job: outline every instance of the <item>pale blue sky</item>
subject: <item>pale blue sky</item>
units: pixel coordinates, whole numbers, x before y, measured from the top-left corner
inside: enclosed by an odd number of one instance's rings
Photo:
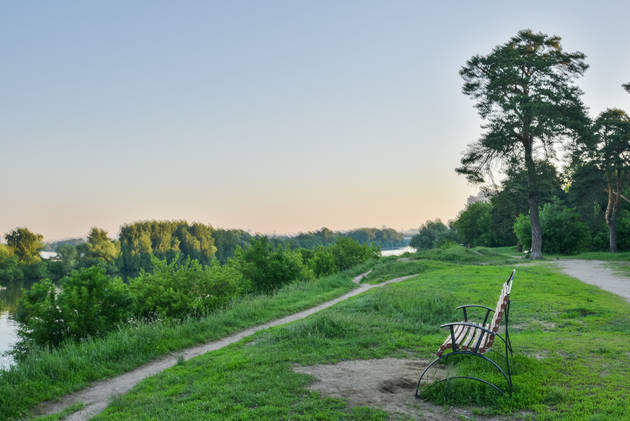
[[[376,1],[92,2],[0,2],[0,144],[2,155],[0,166],[0,234],[23,225],[52,239],[86,235],[91,226],[104,227],[114,236],[122,223],[145,219],[182,219],[263,232],[286,233],[328,227],[336,229],[386,225],[399,229],[415,227],[432,218],[452,219],[476,190],[453,172],[466,145],[479,137],[480,123],[470,100],[461,94],[460,67],[475,53],[485,54],[524,27],[561,36],[566,50],[583,50],[591,67],[580,83],[586,93],[584,99],[593,115],[610,106],[630,109],[630,97],[619,85],[630,80],[630,2],[437,2]]]

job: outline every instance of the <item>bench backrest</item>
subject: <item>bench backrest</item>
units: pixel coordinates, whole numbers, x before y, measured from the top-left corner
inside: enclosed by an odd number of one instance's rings
[[[504,284],[491,322],[489,329],[496,333],[502,320],[505,313],[510,296],[510,293],[515,273],[515,269],[514,269]]]

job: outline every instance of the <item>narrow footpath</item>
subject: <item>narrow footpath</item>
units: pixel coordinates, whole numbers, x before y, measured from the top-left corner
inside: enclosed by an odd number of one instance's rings
[[[211,351],[217,350],[239,341],[264,329],[281,325],[305,318],[309,316],[368,290],[403,281],[416,276],[415,274],[392,279],[378,284],[360,284],[361,280],[371,272],[369,271],[358,276],[352,280],[358,287],[335,299],[328,301],[306,310],[247,329],[221,339],[181,350],[155,360],[131,371],[115,377],[95,382],[91,386],[65,396],[58,400],[45,402],[36,407],[33,414],[40,415],[51,415],[57,413],[74,404],[82,402],[85,406],[80,410],[68,416],[64,420],[86,420],[96,415],[104,410],[115,396],[123,395],[143,379],[155,375],[176,364],[178,358],[182,357],[187,360]]]
[[[616,273],[613,269],[605,266],[609,262],[592,260],[558,260],[556,263],[564,273],[583,282],[597,286],[602,289],[619,295],[630,302],[630,278]]]

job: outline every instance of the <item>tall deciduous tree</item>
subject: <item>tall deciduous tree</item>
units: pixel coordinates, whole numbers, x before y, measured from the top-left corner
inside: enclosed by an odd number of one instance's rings
[[[582,92],[574,83],[575,78],[582,75],[588,66],[584,61],[585,55],[580,52],[566,53],[561,46],[559,37],[523,30],[504,44],[495,47],[491,53],[485,56],[477,55],[471,58],[461,70],[460,74],[464,80],[463,93],[474,99],[480,116],[486,121],[483,134],[478,141],[470,145],[461,161],[462,165],[456,171],[467,176],[470,182],[482,182],[496,160],[508,165],[515,163],[525,165],[528,177],[528,200],[531,222],[532,240],[531,259],[542,259],[542,236],[539,215],[538,181],[536,161],[554,156],[554,145],[559,141],[575,135],[588,120],[580,97]]]
[[[611,252],[615,252],[617,248],[616,223],[623,190],[630,174],[630,117],[621,109],[608,109],[600,114],[595,123],[596,142],[588,148],[587,155],[605,177],[607,186],[608,199],[605,214],[605,219],[609,229],[609,247]]]
[[[107,231],[94,227],[93,227],[88,235],[87,247],[88,253],[88,257],[101,261],[110,262],[116,259],[120,254],[120,243],[110,240],[107,236]]]
[[[36,263],[40,261],[39,251],[44,247],[43,241],[43,236],[40,234],[33,233],[26,228],[18,228],[5,235],[8,245],[17,257],[19,262],[23,264],[27,264]]]

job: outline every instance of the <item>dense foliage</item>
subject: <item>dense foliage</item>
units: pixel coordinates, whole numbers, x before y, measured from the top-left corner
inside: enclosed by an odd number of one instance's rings
[[[171,318],[200,317],[226,305],[243,292],[248,289],[244,280],[243,275],[234,265],[220,265],[217,260],[213,260],[210,265],[204,267],[196,260],[188,259],[180,264],[175,261],[170,263],[154,258],[154,272],[143,272],[137,277],[130,280],[129,288],[136,301],[136,316],[142,318]]]
[[[151,271],[140,270],[139,275],[129,279],[128,285],[119,278],[107,274],[107,260],[91,267],[74,270],[57,285],[48,279],[36,283],[23,295],[18,304],[17,319],[22,323],[19,333],[22,341],[18,349],[18,358],[33,345],[53,348],[63,342],[101,335],[130,320],[178,320],[202,317],[229,305],[235,300],[247,294],[273,293],[283,286],[293,282],[311,280],[316,277],[344,270],[378,255],[379,250],[343,236],[329,247],[321,247],[313,251],[304,249],[292,250],[287,246],[274,247],[267,237],[254,238],[244,249],[236,248],[234,256],[222,265],[215,257],[206,265],[190,257],[183,259],[176,255],[170,260],[151,255]],[[0,252],[8,254],[7,247]],[[110,241],[105,238],[98,241]]]
[[[411,246],[418,250],[424,250],[447,245],[456,241],[458,237],[456,232],[452,228],[448,227],[437,218],[435,221],[428,221],[420,227],[419,232],[411,238],[410,245]]]
[[[75,340],[91,336],[98,336],[117,327],[121,323],[127,321],[133,310],[133,298],[126,284],[119,278],[113,278],[106,275],[101,267],[95,266],[80,271],[76,271],[61,281],[59,288],[49,280],[43,280],[33,285],[20,299],[16,319],[21,322],[19,333],[23,341],[22,347],[31,343],[53,347],[67,340]]]
[[[573,208],[569,208],[557,201],[545,204],[540,213],[543,241],[543,251],[547,253],[557,253],[572,254],[582,252],[588,250],[591,242],[591,235],[585,223],[581,221],[577,212]],[[529,225],[529,218],[525,215],[520,215],[517,220],[514,227],[515,233],[521,243],[524,247],[529,248],[531,244],[531,229]]]

